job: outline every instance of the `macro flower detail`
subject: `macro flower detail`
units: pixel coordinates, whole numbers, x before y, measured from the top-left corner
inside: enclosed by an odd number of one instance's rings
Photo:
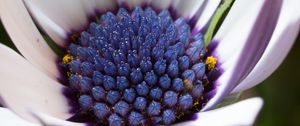
[[[0,107],[0,120],[6,125],[26,125],[30,126],[43,125],[75,126],[94,125],[108,125],[113,126],[134,125],[252,125],[262,105],[262,100],[258,98],[253,98],[224,107],[210,110],[231,93],[240,92],[256,85],[269,76],[280,64],[290,49],[299,31],[300,17],[296,6],[299,2],[291,0],[263,0],[259,1],[225,0],[187,0],[183,1],[177,0],[97,0],[91,1],[69,0],[58,1],[28,0],[2,0],[0,6],[0,17],[4,27],[20,54],[2,44],[0,46],[0,56],[3,61],[0,62],[0,104],[4,107]]]
[[[68,53],[62,59],[61,63],[64,68],[69,79],[68,86],[79,95],[78,101],[80,108],[79,113],[88,113],[97,117],[93,122],[101,124],[108,124],[112,126],[121,125],[169,125],[173,123],[182,116],[186,114],[190,114],[199,110],[206,101],[203,92],[208,92],[210,84],[207,78],[205,61],[210,65],[208,70],[213,70],[215,63],[214,59],[211,55],[209,62],[205,60],[206,51],[202,34],[191,35],[190,27],[181,17],[174,21],[171,16],[168,10],[162,10],[158,15],[151,7],[144,10],[140,7],[135,7],[131,13],[127,10],[123,8],[119,9],[116,15],[110,12],[101,15],[99,22],[92,22],[87,30],[82,32],[78,38],[68,46]]]

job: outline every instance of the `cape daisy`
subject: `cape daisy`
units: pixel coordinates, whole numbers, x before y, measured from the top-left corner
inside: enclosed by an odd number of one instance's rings
[[[4,122],[11,125],[84,125],[88,124],[105,125],[171,125],[248,125],[252,124],[262,104],[262,100],[258,98],[251,99],[226,107],[208,111],[230,93],[240,92],[252,87],[265,79],[277,68],[289,51],[299,31],[300,15],[297,11],[297,1],[291,0],[270,0],[247,1],[239,0],[235,1],[215,34],[210,29],[214,29],[217,20],[211,17],[218,17],[218,11],[222,11],[222,6],[231,0],[220,1],[222,0],[207,1],[190,0],[186,1],[172,0],[161,1],[155,0],[125,0],[113,1],[105,0],[85,1],[75,0],[56,1],[20,0],[3,0],[0,6],[0,12],[1,20],[13,42],[24,57],[3,45],[0,46],[0,55],[2,59],[0,67],[2,81],[0,85],[1,104],[9,109],[1,108],[0,115]],[[60,48],[64,49],[64,54],[60,56],[51,49],[37,28],[36,23]],[[23,119],[12,114],[9,110],[13,111]]]

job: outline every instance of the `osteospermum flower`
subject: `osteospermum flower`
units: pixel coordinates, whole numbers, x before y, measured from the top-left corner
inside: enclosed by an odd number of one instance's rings
[[[0,64],[1,86],[0,90],[1,96],[0,102],[5,108],[0,109],[0,121],[12,125],[109,125],[113,126],[134,125],[251,125],[262,104],[262,100],[258,98],[251,99],[222,108],[209,110],[231,93],[239,92],[254,86],[263,80],[273,72],[283,60],[293,43],[298,33],[300,21],[300,15],[296,8],[299,2],[291,0],[267,0],[247,1],[239,0],[235,1],[218,29],[217,24],[224,11],[222,6],[232,2],[228,0],[214,0],[208,1],[190,0],[186,1],[172,0],[160,1],[156,0],[116,1],[103,0],[87,1],[72,0],[58,1],[18,0],[3,0],[0,6],[0,12],[1,20],[14,43],[24,58],[4,45],[0,45],[0,55],[2,60]],[[54,45],[46,42],[35,24],[36,24],[63,50],[58,55],[49,47]],[[10,111],[15,112],[18,116],[13,115]]]

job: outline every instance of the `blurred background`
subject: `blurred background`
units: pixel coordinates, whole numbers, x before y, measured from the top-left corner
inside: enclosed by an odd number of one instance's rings
[[[260,115],[257,120],[256,126],[300,126],[300,72],[299,74],[300,68],[300,35],[299,33],[298,38],[289,54],[281,65],[269,78],[264,81],[259,85],[249,91],[253,91],[256,95],[260,96],[264,99],[265,103]]]
[[[242,93],[242,97],[248,97],[259,96],[264,99],[264,106],[255,124],[255,125],[260,126],[280,126],[284,125],[291,126],[300,126],[300,36],[298,38],[289,54],[285,60],[281,65],[269,78],[264,81],[258,86]],[[10,47],[15,49],[4,29],[0,21],[0,42],[5,44]]]

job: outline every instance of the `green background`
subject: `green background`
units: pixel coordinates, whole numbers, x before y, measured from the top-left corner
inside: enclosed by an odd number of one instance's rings
[[[298,35],[298,38],[289,54],[285,60],[281,65],[271,76],[258,86],[251,90],[255,92],[264,99],[265,103],[261,113],[257,121],[256,125],[259,126],[300,126],[300,67],[300,52],[300,35]]]
[[[255,125],[260,126],[281,126],[285,125],[290,126],[296,126],[300,125],[300,75],[300,67],[297,65],[300,65],[300,36],[287,57],[281,66],[266,80],[259,85],[243,93],[243,96],[247,97],[252,96],[261,96],[264,100],[264,106],[255,124]],[[4,42],[11,47],[14,48],[10,40],[2,26],[0,21],[0,42]]]

